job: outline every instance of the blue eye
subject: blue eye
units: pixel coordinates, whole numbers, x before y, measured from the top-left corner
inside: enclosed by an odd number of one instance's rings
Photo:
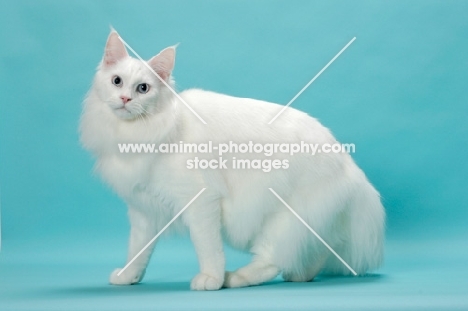
[[[142,93],[140,94],[144,94],[148,92],[150,88],[150,86],[146,83],[142,83],[137,86],[137,92]]]
[[[116,75],[117,76],[113,76],[112,81],[113,84],[117,86],[121,86],[122,84],[122,79],[120,77]]]

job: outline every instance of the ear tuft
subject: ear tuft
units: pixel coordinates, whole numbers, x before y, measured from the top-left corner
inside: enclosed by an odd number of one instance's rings
[[[117,32],[111,27],[111,32],[107,40],[105,51],[103,59],[103,66],[108,67],[115,65],[116,63],[124,58],[129,57],[125,47],[120,38]]]
[[[158,54],[149,60],[148,63],[151,67],[163,80],[168,81],[174,67],[175,63],[175,59],[176,49],[177,45],[174,45],[163,50]]]

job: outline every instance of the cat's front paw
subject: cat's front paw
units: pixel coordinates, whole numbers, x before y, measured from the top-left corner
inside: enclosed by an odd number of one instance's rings
[[[221,278],[217,278],[204,273],[199,273],[199,274],[195,276],[192,280],[191,285],[191,289],[194,290],[217,290],[221,288],[223,284],[223,279]]]
[[[122,270],[123,269],[120,268],[116,269],[111,273],[109,282],[113,285],[128,285],[135,284],[139,282],[140,282],[144,275],[145,271],[137,272],[133,270],[129,269],[124,270],[120,275],[118,275]]]

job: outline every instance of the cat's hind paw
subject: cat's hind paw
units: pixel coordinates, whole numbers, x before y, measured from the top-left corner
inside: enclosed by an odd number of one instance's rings
[[[248,280],[239,273],[237,272],[226,272],[225,275],[225,280],[223,286],[227,288],[235,288],[248,286],[250,285]]]
[[[194,277],[191,282],[191,290],[219,290],[222,286],[223,284],[223,280],[215,277],[213,277],[204,273],[200,273]]]
[[[144,275],[145,270],[137,274],[134,270],[127,269],[122,273],[118,276],[119,272],[123,269],[119,268],[113,271],[110,276],[109,282],[113,285],[128,285],[135,284],[139,282],[140,282]]]

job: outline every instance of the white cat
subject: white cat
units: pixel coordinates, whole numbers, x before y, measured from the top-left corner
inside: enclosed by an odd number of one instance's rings
[[[202,188],[207,188],[169,228],[187,228],[198,255],[200,272],[191,282],[192,290],[216,290],[222,287],[239,287],[259,284],[274,278],[280,273],[286,281],[311,281],[318,273],[347,274],[351,273],[268,189],[273,188],[358,274],[377,268],[382,263],[385,214],[379,195],[347,153],[319,153],[314,156],[303,154],[275,156],[289,161],[289,168],[273,170],[269,173],[252,169],[237,170],[233,169],[214,170],[188,169],[185,162],[195,155],[151,153],[119,153],[118,143],[212,142],[217,143],[235,142],[282,143],[303,141],[320,144],[336,142],[332,134],[315,119],[293,108],[288,108],[271,125],[267,124],[280,110],[282,106],[258,100],[234,97],[196,89],[187,90],[179,94],[208,124],[203,124],[141,61],[130,57],[116,32],[112,31],[107,41],[105,53],[85,102],[80,126],[82,145],[96,156],[96,169],[104,179],[127,203],[131,227],[128,260],[132,259]],[[153,248],[149,246],[119,277],[117,268],[110,276],[110,283],[122,285],[138,283],[142,279]],[[170,46],[146,62],[168,85],[174,85],[171,75],[175,60],[175,48]],[[249,251],[254,255],[251,263],[233,272],[225,272],[223,240],[238,249]],[[243,158],[266,157],[256,154],[244,155]],[[217,154],[205,154],[205,158],[218,158]]]

